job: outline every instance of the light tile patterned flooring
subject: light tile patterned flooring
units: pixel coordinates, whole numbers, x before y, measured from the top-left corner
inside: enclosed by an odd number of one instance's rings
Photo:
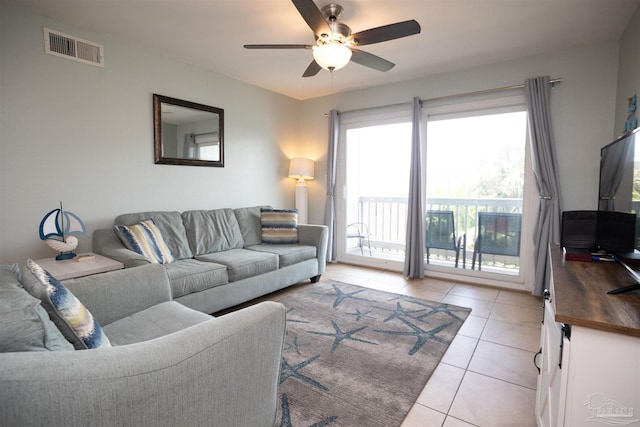
[[[497,427],[535,426],[534,409],[537,371],[533,364],[534,355],[539,350],[540,324],[542,313],[542,300],[525,293],[428,278],[420,280],[407,280],[401,274],[339,264],[329,264],[321,280],[334,280],[435,301],[449,303],[472,308],[472,312],[462,327],[403,423],[401,427],[430,427],[434,426],[455,427],[484,426]]]

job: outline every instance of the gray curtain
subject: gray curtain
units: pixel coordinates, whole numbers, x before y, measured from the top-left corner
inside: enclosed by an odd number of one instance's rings
[[[548,257],[548,246],[551,242],[560,243],[561,194],[560,196],[557,164],[552,131],[550,107],[550,96],[551,86],[549,76],[528,79],[525,82],[525,91],[528,114],[528,125],[532,154],[533,170],[539,195],[539,202],[538,215],[533,237],[534,243],[535,280],[533,294],[540,296],[547,285],[550,277],[550,261]]]
[[[327,262],[336,262],[336,221],[335,202],[336,168],[337,146],[339,135],[339,112],[336,110],[331,110],[329,114],[329,135],[327,161],[327,198],[326,200],[324,221],[328,228]]]
[[[183,154],[183,158],[188,159],[196,159],[196,141],[195,134],[184,134]]]
[[[425,250],[424,243],[425,237],[424,233],[425,223],[422,185],[421,150],[421,108],[422,104],[420,99],[416,97],[413,101],[412,139],[408,207],[405,254],[404,275],[410,278],[424,278],[424,258]]]
[[[601,174],[599,193],[599,204],[598,208],[601,210],[611,211],[615,210],[615,197],[619,187],[625,174],[633,170],[633,151],[635,147],[635,135],[623,142],[611,146],[608,150],[604,151],[601,160],[600,174]]]

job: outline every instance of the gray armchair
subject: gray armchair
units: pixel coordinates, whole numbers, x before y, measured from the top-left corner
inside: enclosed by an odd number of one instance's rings
[[[279,303],[265,302],[216,318],[190,309],[170,300],[169,282],[164,269],[158,265],[150,265],[63,282],[101,323],[106,334],[115,346],[111,348],[73,351],[41,351],[0,353],[0,411],[3,425],[85,426],[90,425],[168,426],[185,425],[272,426],[275,422],[281,354],[285,327],[285,308]]]

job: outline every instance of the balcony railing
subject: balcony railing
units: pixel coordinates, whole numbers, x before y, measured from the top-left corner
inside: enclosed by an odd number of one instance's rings
[[[403,255],[405,248],[405,239],[408,202],[407,198],[393,197],[360,197],[358,200],[357,219],[351,218],[349,222],[362,222],[368,225],[370,236],[370,244],[373,251],[377,253],[385,253]],[[429,198],[426,205],[426,209],[449,210],[453,211],[458,235],[466,234],[467,239],[466,256],[470,262],[473,251],[473,246],[476,235],[476,229],[477,213],[482,211],[491,212],[501,212],[522,213],[522,199],[488,198],[477,199],[459,198]],[[440,250],[443,259],[447,260],[450,255]],[[518,260],[511,259],[509,262],[517,267]],[[435,251],[430,256],[438,256],[439,252]]]

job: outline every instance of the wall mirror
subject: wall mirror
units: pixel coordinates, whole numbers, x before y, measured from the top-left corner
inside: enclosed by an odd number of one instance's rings
[[[155,164],[161,164],[224,167],[224,110],[219,108],[155,94],[153,98],[154,122],[154,148]]]

